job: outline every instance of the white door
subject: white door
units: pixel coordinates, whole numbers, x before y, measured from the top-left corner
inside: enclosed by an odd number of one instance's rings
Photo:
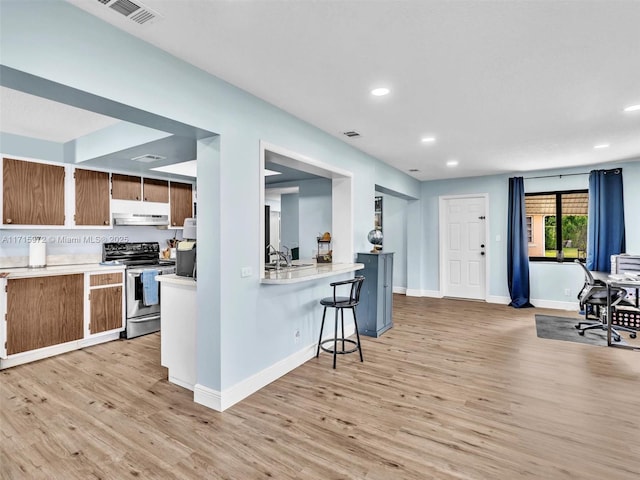
[[[486,299],[486,253],[485,220],[486,196],[478,197],[460,197],[442,199],[440,224],[441,232],[441,286],[444,296],[472,299]]]

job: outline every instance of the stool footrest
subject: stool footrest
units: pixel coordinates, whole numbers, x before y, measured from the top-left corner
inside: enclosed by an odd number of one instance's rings
[[[344,339],[340,338],[336,339],[332,338],[333,339],[329,339],[323,340],[320,344],[320,348],[324,351],[330,353],[334,353],[334,348],[325,347],[324,344],[331,342],[332,346],[336,340],[338,344],[343,343],[349,343],[355,345],[355,347],[350,349],[345,349],[343,344],[342,348],[335,351],[336,354],[344,354],[353,353],[358,351],[358,344],[355,340],[349,339]]]

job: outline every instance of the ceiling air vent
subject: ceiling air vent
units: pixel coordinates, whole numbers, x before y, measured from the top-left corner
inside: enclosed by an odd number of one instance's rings
[[[149,163],[157,161],[166,159],[166,157],[158,155],[148,154],[132,158],[131,159],[132,161],[136,161],[144,163]]]
[[[158,18],[160,18],[160,15],[136,0],[135,2],[128,0],[98,0],[98,2],[108,7],[135,22],[141,24],[151,23]]]
[[[352,138],[359,137],[360,135],[358,132],[354,131],[347,131],[342,133],[348,137]]]

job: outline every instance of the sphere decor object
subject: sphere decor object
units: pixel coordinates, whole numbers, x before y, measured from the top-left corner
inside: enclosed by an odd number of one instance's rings
[[[376,252],[382,250],[383,236],[382,231],[377,229],[372,229],[368,234],[368,241],[375,247],[371,252]]]

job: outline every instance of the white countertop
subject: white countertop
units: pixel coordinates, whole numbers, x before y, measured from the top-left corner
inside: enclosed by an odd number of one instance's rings
[[[333,263],[329,264],[317,264],[307,267],[299,267],[291,269],[286,269],[279,271],[273,270],[265,272],[265,277],[261,279],[261,283],[266,284],[288,284],[299,283],[328,277],[359,270],[364,269],[364,264],[360,263]]]
[[[0,268],[0,276],[5,276],[10,279],[26,278],[61,275],[74,274],[89,272],[106,272],[123,271],[126,265],[112,265],[104,266],[99,263],[87,263],[85,264],[76,264],[48,266],[40,268],[29,268],[25,267],[13,268]]]
[[[155,277],[158,282],[174,285],[188,286],[191,287],[196,288],[197,282],[193,278],[189,277],[179,276],[175,274],[166,274],[164,275],[159,275]]]

